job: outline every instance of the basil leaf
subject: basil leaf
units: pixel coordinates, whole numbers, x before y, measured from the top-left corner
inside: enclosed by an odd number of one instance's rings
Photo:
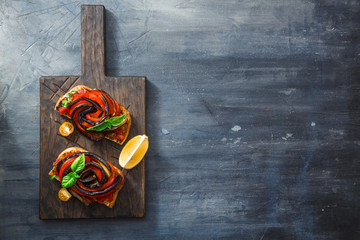
[[[62,187],[67,188],[68,188],[74,185],[76,182],[77,181],[75,175],[73,175],[77,173],[74,172],[70,172],[70,173],[66,175],[66,176],[62,178],[62,184],[61,182]]]
[[[76,173],[80,173],[85,167],[85,156],[86,155],[82,154],[78,157],[77,157],[71,165],[71,170]]]
[[[52,180],[57,176],[55,175],[51,175],[50,178],[50,180]]]
[[[62,107],[67,107],[68,104],[73,95],[74,94],[78,92],[76,91],[71,91],[73,92],[69,92],[66,94],[66,98],[64,98],[64,100],[62,102]]]
[[[111,124],[105,121],[95,126],[88,128],[87,129],[87,130],[92,131],[102,131],[106,129],[107,128],[111,128]]]
[[[95,126],[88,128],[87,129],[87,130],[92,131],[102,131],[106,129],[106,128],[111,129],[112,126],[118,126],[123,123],[124,119],[126,118],[126,114],[123,114],[123,115],[115,117],[110,118],[99,124]]]
[[[68,102],[65,98],[62,102],[62,107],[67,107],[68,103]]]
[[[123,115],[116,117],[114,117],[108,120],[110,121],[112,126],[117,126],[121,124],[124,120],[126,118],[126,114],[123,114]]]

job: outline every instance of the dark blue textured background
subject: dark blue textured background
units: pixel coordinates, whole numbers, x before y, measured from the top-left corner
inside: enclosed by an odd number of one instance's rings
[[[283,1],[275,0],[221,1],[189,0],[99,1],[47,1],[43,0],[21,1],[4,0],[0,2],[0,219],[0,239],[7,239],[200,239],[360,239],[360,162],[357,158],[360,154],[360,2],[355,0],[342,1],[328,0],[297,0]],[[146,164],[146,217],[142,219],[111,219],[48,221],[40,221],[38,217],[39,151],[39,76],[80,75],[80,4],[104,4],[106,9],[107,74],[115,76],[147,76],[147,133],[151,141]]]

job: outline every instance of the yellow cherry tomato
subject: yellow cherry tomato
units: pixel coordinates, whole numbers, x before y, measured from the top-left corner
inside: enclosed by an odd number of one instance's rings
[[[59,128],[59,131],[62,136],[68,136],[73,133],[74,129],[74,127],[72,123],[68,122],[64,122]]]
[[[72,196],[69,191],[65,188],[61,188],[58,193],[58,196],[61,201],[68,201]]]

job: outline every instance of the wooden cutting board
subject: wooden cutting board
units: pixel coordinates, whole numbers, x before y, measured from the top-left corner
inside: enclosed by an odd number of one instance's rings
[[[113,209],[96,203],[86,206],[74,197],[67,202],[61,202],[57,194],[62,185],[56,180],[50,181],[48,173],[52,169],[52,165],[60,152],[69,147],[77,146],[99,155],[121,169],[118,162],[118,158],[123,146],[105,139],[98,142],[91,141],[77,131],[68,137],[61,136],[58,131],[60,124],[69,120],[54,110],[57,99],[74,86],[83,84],[91,88],[97,88],[105,90],[130,112],[132,119],[132,126],[126,142],[133,137],[140,134],[145,134],[145,111],[146,77],[110,77],[105,75],[105,41],[104,36],[105,6],[83,5],[81,9],[81,50],[82,76],[48,76],[40,78],[40,188],[39,215],[40,219],[88,218],[140,217],[144,217],[145,211],[145,159],[137,166],[130,170],[123,170],[125,177],[125,184],[119,194]]]

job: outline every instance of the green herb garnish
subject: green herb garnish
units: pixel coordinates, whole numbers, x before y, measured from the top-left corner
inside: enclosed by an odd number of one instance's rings
[[[102,131],[106,129],[106,128],[111,129],[112,126],[117,126],[121,125],[125,123],[124,120],[126,118],[126,114],[123,114],[123,115],[115,117],[110,118],[99,124],[95,126],[88,128],[87,129],[87,130],[92,131]]]
[[[78,175],[74,172],[71,172],[68,174],[64,177],[63,177],[61,185],[63,186],[61,187],[68,188],[72,186],[76,183],[76,178],[78,177],[75,177],[80,175]]]
[[[62,102],[62,107],[67,107],[68,104],[74,93],[75,95],[77,92],[78,91],[73,91],[68,93],[67,92],[66,97]]]
[[[71,168],[73,172],[80,173],[85,167],[85,156],[86,155],[82,154],[71,164]]]
[[[76,183],[76,179],[80,177],[78,174],[78,173],[82,172],[85,167],[85,155],[83,154],[81,154],[78,158],[77,157],[71,165],[71,170],[74,172],[71,172],[64,177],[63,176],[62,183],[62,187],[67,188],[71,187],[72,186]]]
[[[67,107],[68,103],[68,102],[65,98],[62,102],[62,107]]]

